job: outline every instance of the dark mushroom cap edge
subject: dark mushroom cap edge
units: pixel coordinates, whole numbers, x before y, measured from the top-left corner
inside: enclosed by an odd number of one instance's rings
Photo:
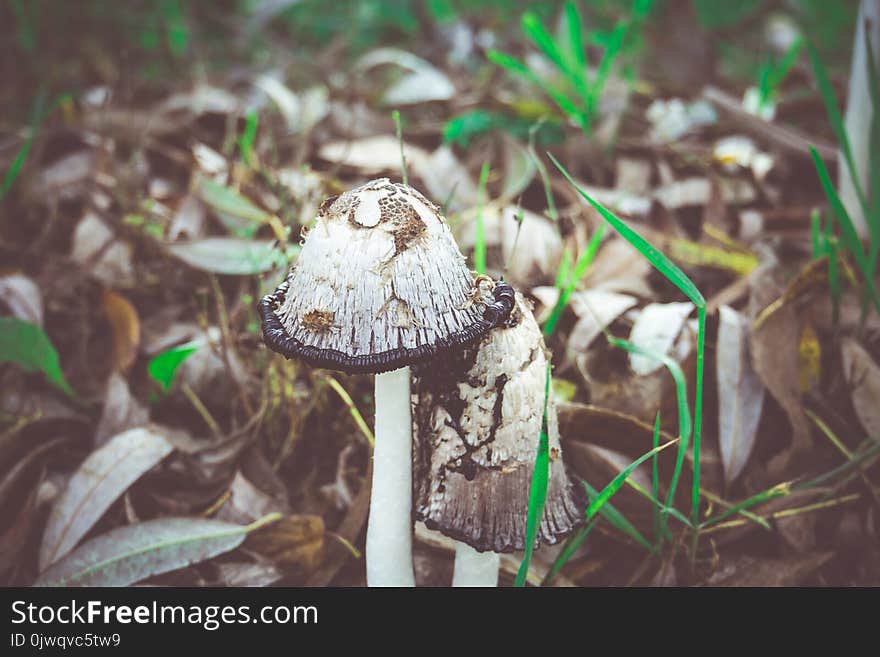
[[[375,374],[387,372],[433,359],[447,351],[463,347],[474,342],[491,330],[506,323],[513,309],[515,294],[513,288],[503,280],[496,282],[493,292],[494,302],[487,305],[480,320],[468,327],[444,337],[432,344],[426,344],[411,348],[400,348],[377,353],[352,356],[333,349],[323,349],[305,344],[288,334],[275,312],[275,308],[284,300],[288,285],[286,279],[275,292],[262,298],[259,305],[264,343],[271,349],[289,359],[296,358],[314,367],[336,370],[352,374],[366,373]]]

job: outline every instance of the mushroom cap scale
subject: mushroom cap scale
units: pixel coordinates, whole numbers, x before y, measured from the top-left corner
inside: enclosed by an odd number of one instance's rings
[[[519,294],[508,324],[493,330],[447,367],[443,376],[435,366],[423,373],[416,371],[414,415],[414,513],[429,526],[480,551],[507,552],[524,549],[529,492],[542,421],[547,355],[540,330],[527,304]],[[583,517],[583,506],[564,470],[555,405],[551,396],[547,408],[550,467],[546,502],[537,541],[553,545],[567,536]]]
[[[309,231],[298,260],[275,293],[264,298],[260,304],[265,344],[286,356],[299,358],[313,365],[351,372],[381,373],[436,357],[443,352],[472,342],[506,319],[512,306],[513,292],[505,283],[498,284],[488,299],[480,294],[440,210],[412,187],[379,178],[323,203],[314,227]]]

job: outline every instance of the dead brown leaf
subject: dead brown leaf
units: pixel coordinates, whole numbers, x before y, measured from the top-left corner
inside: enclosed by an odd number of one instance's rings
[[[115,370],[122,372],[129,370],[136,358],[140,342],[140,323],[137,311],[131,303],[122,295],[114,291],[105,289],[102,294],[102,303],[104,312],[110,324],[113,343],[113,365]]]
[[[722,564],[720,568],[707,579],[706,584],[710,586],[739,587],[772,587],[797,586],[834,556],[833,552],[822,552],[783,559],[765,559],[744,555]]]
[[[793,303],[782,303],[773,313],[764,314],[765,320],[759,327],[753,325],[750,337],[750,343],[753,368],[766,388],[783,409],[788,417],[791,427],[791,442],[768,463],[768,471],[772,477],[780,478],[795,454],[807,452],[812,446],[809,423],[803,409],[799,387],[799,355],[798,348],[802,323],[801,318]],[[775,278],[777,273],[771,265],[764,264],[762,272],[753,280],[749,309],[752,318],[756,317],[772,303],[779,299],[783,291]]]
[[[305,575],[314,571],[322,562],[324,553],[325,531],[323,520],[320,516],[296,515],[288,515],[277,522],[249,536],[245,546],[270,559],[283,569]]]

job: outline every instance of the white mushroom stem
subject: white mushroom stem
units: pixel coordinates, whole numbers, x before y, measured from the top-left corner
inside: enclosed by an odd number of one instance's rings
[[[496,587],[498,582],[500,555],[492,551],[479,552],[465,543],[456,541],[456,546],[453,578],[452,583],[453,587]]]
[[[410,369],[407,367],[375,376],[375,443],[373,455],[372,489],[366,540],[366,559],[367,585],[373,587],[415,587],[412,557],[412,459],[411,430]]]

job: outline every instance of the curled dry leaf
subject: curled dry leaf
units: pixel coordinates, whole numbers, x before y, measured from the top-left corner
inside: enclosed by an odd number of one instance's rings
[[[532,288],[530,295],[536,299],[538,303],[537,307],[533,311],[537,322],[541,325],[547,320],[558,301],[560,295],[560,291],[558,287],[545,285]]]
[[[215,179],[225,179],[227,174],[229,165],[226,158],[215,150],[208,146],[202,143],[195,143],[192,148],[193,156],[200,170],[207,175]]]
[[[220,585],[227,587],[268,587],[279,581],[285,575],[280,569],[269,563],[258,563],[235,562],[218,564]]]
[[[4,522],[4,530],[0,535],[0,581],[9,572],[18,566],[20,556],[27,546],[28,538],[40,517],[37,508],[39,484],[31,489],[23,504],[19,506],[17,511],[12,511],[9,523]]]
[[[520,143],[506,135],[502,135],[503,166],[504,176],[502,182],[499,198],[508,201],[514,201],[531,183],[537,172],[537,168],[533,159],[530,154]]]
[[[841,354],[844,376],[850,388],[853,406],[861,424],[869,436],[875,440],[880,442],[880,367],[867,351],[853,338],[845,338],[841,345]]]
[[[753,448],[764,401],[764,387],[752,367],[748,338],[748,319],[728,306],[722,306],[719,310],[719,321],[716,370],[718,391],[719,421],[719,444],[726,482],[730,484],[742,471]]]
[[[391,64],[409,70],[405,74],[385,90],[382,96],[382,103],[387,106],[408,105],[440,100],[448,100],[455,95],[455,87],[446,75],[427,61],[408,52],[395,48],[379,48],[364,55],[356,64],[356,68],[364,71],[380,65]]]
[[[181,568],[229,551],[242,543],[253,526],[241,526],[214,520],[184,517],[168,517],[117,528],[88,541],[43,572],[34,586],[127,586],[149,577]]]
[[[792,557],[785,559],[762,559],[746,555],[739,557],[728,563],[724,563],[707,579],[707,584],[711,586],[737,587],[741,586],[756,587],[754,586],[769,587],[796,586],[802,583],[804,579],[830,560],[834,555],[833,551]]]
[[[585,351],[596,337],[612,322],[623,313],[634,306],[637,302],[636,297],[600,290],[588,290],[572,294],[568,302],[578,318],[569,338],[568,349],[577,352]]]
[[[217,512],[217,519],[237,523],[247,523],[252,522],[272,512],[287,513],[289,509],[286,501],[273,498],[255,486],[243,476],[241,472],[237,471],[229,488],[230,496]]]
[[[426,158],[416,157],[411,163],[409,154],[407,154],[407,165],[412,167],[412,171],[423,181],[427,195],[443,205],[449,211],[458,211],[478,205],[478,186],[470,175],[466,166],[459,161],[451,147],[445,144],[439,147]]]
[[[113,230],[93,211],[89,210],[77,225],[73,235],[71,257],[76,262],[89,270],[94,277],[109,287],[128,287],[134,284],[134,269],[132,261],[132,246],[127,242],[117,239]]]
[[[650,195],[642,195],[623,188],[614,189],[604,188],[578,183],[579,187],[602,205],[619,214],[630,217],[639,217],[647,215],[651,208],[651,200]]]
[[[625,190],[635,194],[645,194],[649,192],[652,168],[650,160],[625,157],[618,157],[616,164],[615,188],[619,190]]]
[[[6,305],[13,316],[23,320],[42,327],[43,323],[43,309],[42,294],[34,281],[20,273],[11,273],[0,276],[0,302]]]
[[[130,368],[136,358],[140,341],[140,323],[137,311],[131,303],[122,295],[111,290],[104,290],[102,296],[102,303],[104,312],[110,324],[113,347],[113,366],[115,370],[125,372]]]
[[[284,569],[308,572],[315,570],[322,562],[324,549],[325,531],[323,520],[320,516],[304,515],[290,515],[282,518],[277,522],[253,534],[248,540],[247,547],[268,558]]]
[[[94,443],[96,447],[100,447],[111,437],[133,428],[145,426],[149,420],[149,411],[132,396],[127,382],[123,375],[118,372],[113,372],[108,379],[104,397],[104,404],[101,417],[96,430]]]
[[[354,167],[364,174],[374,174],[386,171],[400,172],[402,168],[400,145],[395,136],[388,134],[353,140],[336,141],[325,144],[318,151],[318,156],[329,162],[344,166]],[[408,168],[415,170],[423,170],[429,157],[428,152],[422,148],[404,143],[404,152]]]
[[[612,238],[602,245],[583,280],[585,288],[591,290],[601,290],[632,294],[639,297],[650,298],[653,294],[647,280],[652,268],[651,264],[626,241],[620,238]]]
[[[508,265],[509,277],[516,283],[524,284],[550,280],[556,273],[562,253],[562,240],[555,224],[540,215],[524,210],[519,210],[514,206],[507,206],[502,210],[500,218],[501,240],[504,260]],[[518,224],[517,217],[522,212],[522,223]]]
[[[176,241],[183,237],[193,239],[202,237],[204,233],[206,212],[204,205],[198,197],[193,194],[187,194],[175,212],[168,229],[168,236],[171,241]]]
[[[81,150],[62,157],[45,168],[31,180],[27,191],[29,196],[38,202],[45,202],[52,199],[56,200],[74,198],[84,195],[88,187],[86,183],[94,176],[97,165],[97,158],[93,150]]]
[[[193,89],[186,92],[177,93],[169,97],[158,106],[159,113],[185,112],[193,116],[199,116],[205,113],[230,114],[238,110],[240,101],[235,95],[224,89],[206,84],[197,84]]]
[[[48,520],[40,549],[39,562],[41,571],[68,553],[93,526],[118,497],[146,472],[156,465],[172,451],[172,446],[161,434],[150,428],[136,428],[118,435],[96,450],[82,463],[55,504]]]
[[[482,208],[484,241],[487,247],[501,246],[503,262],[507,264],[506,278],[516,284],[524,286],[538,282],[550,282],[556,274],[562,254],[562,240],[555,224],[539,214],[510,205],[500,208],[493,203]],[[472,248],[475,242],[477,208],[470,208],[459,244],[465,249]],[[521,225],[516,218],[521,214],[522,218]]]
[[[672,182],[654,190],[653,198],[670,210],[691,206],[705,206],[709,201],[712,195],[712,182],[707,178],[689,178]],[[736,178],[720,178],[721,199],[727,204],[736,205],[749,203],[755,199],[756,193],[754,187],[746,181]]]
[[[277,106],[285,121],[289,134],[297,134],[308,131],[323,119],[329,113],[328,90],[324,85],[317,85],[308,89],[298,92],[291,90],[280,81],[277,76],[269,74],[262,74],[255,79],[254,85],[265,93]]]
[[[688,316],[694,310],[694,306],[690,301],[664,304],[652,303],[644,307],[634,323],[629,336],[629,341],[644,350],[664,356],[669,353],[682,329]],[[653,373],[664,366],[659,360],[638,353],[629,353],[629,360],[633,371],[641,376]]]
[[[277,250],[275,240],[255,240],[219,237],[209,237],[191,241],[168,244],[167,248],[170,253],[192,267],[205,271],[229,275],[251,275],[266,272],[273,268],[281,255]]]
[[[810,426],[803,409],[799,387],[799,357],[798,346],[801,332],[802,320],[791,302],[780,304],[757,328],[753,324],[750,337],[750,346],[753,368],[769,392],[784,410],[790,422],[792,439],[790,447],[781,452],[768,465],[770,476],[780,476],[793,454],[808,451],[812,444]],[[753,319],[778,298],[782,290],[774,279],[772,263],[762,264],[752,280],[749,312]]]

